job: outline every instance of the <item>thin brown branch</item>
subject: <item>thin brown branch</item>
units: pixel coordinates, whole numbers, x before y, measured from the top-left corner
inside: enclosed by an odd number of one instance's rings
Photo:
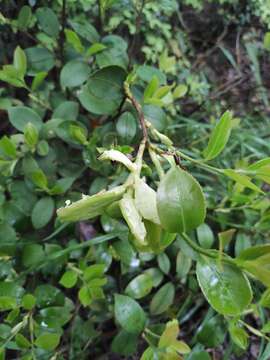
[[[143,136],[144,140],[147,141],[148,139],[148,134],[145,120],[143,112],[141,106],[134,97],[131,92],[127,83],[124,86],[126,97],[128,99],[129,99],[135,109],[136,109],[141,127],[142,128]]]

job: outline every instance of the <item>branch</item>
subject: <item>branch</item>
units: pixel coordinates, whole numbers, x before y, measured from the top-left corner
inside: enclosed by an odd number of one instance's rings
[[[148,134],[147,130],[146,123],[143,112],[141,106],[134,97],[131,92],[129,87],[128,83],[125,83],[124,85],[125,95],[126,93],[126,98],[129,99],[133,106],[136,110],[138,114],[140,124],[142,129],[143,135],[143,139],[144,139],[146,143],[148,139]]]

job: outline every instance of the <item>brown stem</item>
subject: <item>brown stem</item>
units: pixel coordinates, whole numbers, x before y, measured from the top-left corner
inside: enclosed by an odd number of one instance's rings
[[[124,85],[126,97],[128,98],[136,110],[138,114],[140,124],[142,129],[143,135],[144,140],[147,141],[148,139],[148,134],[145,120],[143,112],[141,106],[134,97],[131,92],[127,83]]]

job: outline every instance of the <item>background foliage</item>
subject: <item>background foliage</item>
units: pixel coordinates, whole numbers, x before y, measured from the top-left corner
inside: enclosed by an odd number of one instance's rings
[[[123,83],[128,74],[137,75],[132,87],[133,96],[141,103],[145,118],[160,132],[172,139],[176,148],[187,156],[179,161],[202,185],[206,198],[208,211],[205,222],[190,234],[194,243],[204,249],[224,249],[232,258],[251,246],[267,244],[270,232],[269,169],[269,89],[270,9],[268,0],[213,0],[208,2],[200,0],[173,1],[99,0],[1,1],[0,25],[0,127],[1,131],[0,148],[0,359],[182,359],[253,359],[266,360],[270,358],[268,310],[270,306],[270,294],[260,282],[252,279],[253,303],[239,316],[220,315],[208,304],[199,287],[195,271],[196,254],[181,236],[159,254],[138,251],[130,242],[126,224],[106,214],[88,221],[61,223],[55,212],[67,202],[79,200],[82,194],[92,195],[105,188],[110,189],[122,183],[127,175],[127,170],[115,162],[103,162],[96,159],[104,149],[117,149],[133,160],[142,136],[136,110],[123,91]],[[224,143],[219,149],[213,149],[208,141],[217,121],[229,108],[234,114]],[[146,158],[141,172],[156,187],[157,171]],[[263,269],[256,277],[269,279],[269,261],[267,257]],[[198,160],[203,152],[211,165],[189,161],[189,157]],[[233,169],[240,172],[217,173],[213,169]],[[203,283],[203,269],[197,270],[198,280]],[[263,164],[248,167],[261,159],[265,159]],[[161,163],[166,171],[170,165],[165,161]],[[242,292],[237,299],[246,299]]]

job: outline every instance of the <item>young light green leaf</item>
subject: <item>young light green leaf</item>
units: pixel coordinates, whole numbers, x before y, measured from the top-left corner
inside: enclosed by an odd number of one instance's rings
[[[117,150],[115,150],[111,149],[113,150],[108,150],[104,151],[100,157],[99,156],[99,160],[107,160],[116,161],[121,163],[125,166],[132,172],[136,171],[137,167],[135,163],[132,163],[130,159],[125,155],[121,152]]]
[[[154,93],[157,89],[159,85],[159,81],[158,77],[154,75],[153,77],[147,86],[144,92],[144,101],[147,100],[152,97]]]
[[[125,187],[120,186],[108,191],[102,191],[92,196],[85,196],[80,200],[74,203],[63,208],[57,209],[57,214],[61,221],[74,221],[85,220],[90,219],[102,214],[105,210],[108,205],[117,200],[121,198],[125,191]]]
[[[121,200],[120,200],[119,204],[122,214],[128,225],[132,234],[141,245],[147,245],[145,240],[146,236],[146,230],[144,224],[140,215],[136,207],[134,199],[129,194],[125,194]]]
[[[31,217],[32,223],[35,229],[39,229],[43,227],[48,224],[52,217],[54,212],[54,201],[52,197],[47,196],[40,199],[35,205],[32,211]]]
[[[13,62],[14,66],[22,77],[23,78],[26,72],[27,68],[27,60],[26,56],[24,52],[20,47],[21,46],[17,46],[14,52],[14,57]]]
[[[158,214],[163,228],[172,233],[179,233],[191,231],[204,222],[204,220],[206,213],[205,199],[201,188],[198,182],[187,172],[178,167],[174,167],[168,171],[161,181],[157,191],[157,202]]]
[[[196,271],[199,284],[204,295],[212,307],[218,312],[224,315],[231,316],[236,316],[241,314],[245,310],[252,300],[252,291],[249,282],[246,277],[238,267],[227,263],[219,263],[215,260],[208,258],[198,262]]]
[[[135,204],[137,209],[143,218],[153,222],[156,224],[160,224],[160,221],[157,209],[157,195],[155,191],[150,187],[141,179],[137,177],[136,176],[135,183]]]
[[[222,171],[224,174],[232,179],[243,186],[253,190],[257,192],[263,193],[263,191],[252,182],[251,183],[250,177],[247,176],[243,174],[241,174],[232,169],[226,169]]]
[[[59,282],[60,284],[66,288],[71,288],[75,286],[77,282],[78,276],[78,275],[75,271],[71,270],[67,270],[62,276]]]
[[[215,158],[215,157],[219,155],[226,145],[229,139],[230,134],[232,127],[232,114],[230,111],[226,111],[222,116],[218,123],[216,125],[210,137],[207,147],[204,151],[203,154],[206,160],[210,160]]]
[[[141,307],[136,301],[131,298],[127,296],[116,294],[115,297],[115,317],[117,321],[121,326],[125,330],[130,333],[135,334],[142,332],[145,326],[146,320],[146,315]]]

